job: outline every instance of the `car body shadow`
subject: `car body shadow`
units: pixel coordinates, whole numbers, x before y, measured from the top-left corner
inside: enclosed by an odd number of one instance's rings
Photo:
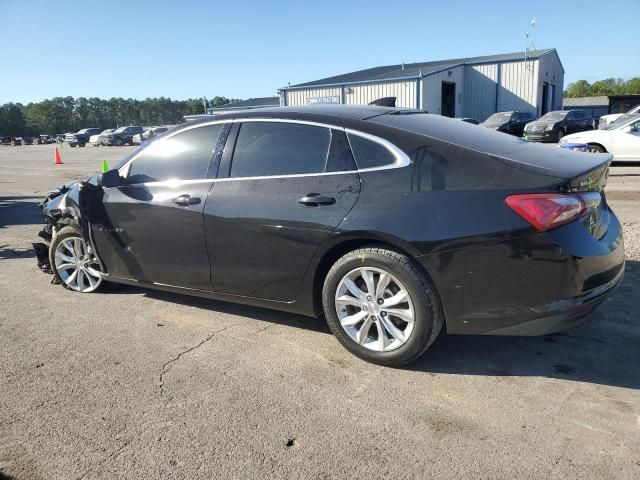
[[[636,306],[640,301],[640,292],[635,286],[640,280],[640,261],[627,261],[626,275],[621,286],[584,324],[567,332],[539,337],[470,336],[441,334],[432,347],[414,363],[403,368],[410,371],[459,375],[474,375],[514,377],[533,376],[553,378],[636,389],[640,389],[640,376],[638,372],[640,365],[640,324],[637,320]],[[267,309],[136,287],[122,286],[117,289],[117,293],[142,293],[151,298],[227,314],[231,314],[291,327],[305,329],[325,334],[331,333],[324,319],[316,319]]]
[[[13,225],[26,225],[39,224],[43,223],[42,213],[37,204],[42,200],[42,197],[26,196],[5,196],[0,198],[0,228],[6,228]]]

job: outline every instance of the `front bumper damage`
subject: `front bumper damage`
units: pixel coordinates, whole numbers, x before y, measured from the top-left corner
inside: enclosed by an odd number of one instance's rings
[[[45,225],[37,235],[44,241],[32,243],[36,256],[38,266],[44,273],[53,274],[50,256],[50,246],[58,230],[68,225],[74,225],[81,230],[86,242],[88,238],[88,224],[82,208],[84,192],[96,189],[96,185],[89,178],[89,182],[72,182],[50,192],[39,205],[44,217]],[[57,283],[55,274],[51,283]]]

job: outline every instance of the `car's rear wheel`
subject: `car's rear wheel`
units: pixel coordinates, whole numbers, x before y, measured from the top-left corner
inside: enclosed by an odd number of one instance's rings
[[[75,143],[69,143],[69,146],[73,148],[77,146],[76,145]]]
[[[425,274],[414,261],[405,255],[383,248],[363,248],[344,255],[330,269],[325,279],[322,295],[324,312],[329,326],[336,337],[351,353],[369,362],[387,366],[401,366],[414,360],[430,346],[442,328],[443,319],[435,291]]]
[[[87,247],[79,229],[70,225],[63,228],[54,236],[50,249],[50,263],[57,279],[65,288],[83,293],[89,293],[98,289],[102,283],[102,279],[99,262]]]
[[[588,147],[588,151],[591,153],[607,153],[605,148],[601,146],[596,144],[589,144]]]

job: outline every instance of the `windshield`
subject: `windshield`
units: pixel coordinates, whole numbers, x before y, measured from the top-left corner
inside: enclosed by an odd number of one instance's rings
[[[556,121],[564,119],[568,113],[568,111],[556,111],[554,112],[550,112],[546,114],[539,119],[542,121]]]
[[[126,129],[128,127],[121,127],[117,129],[113,132],[116,133],[123,133]]]
[[[487,123],[505,123],[511,120],[512,112],[500,112],[494,114],[487,118],[488,119],[484,122]]]
[[[633,123],[636,121],[640,120],[640,112],[635,113],[627,113],[623,115],[610,124],[605,127],[605,130],[614,130],[625,127],[629,124]]]
[[[113,131],[112,129],[107,129],[103,131],[100,133],[103,134],[109,133]]]
[[[75,133],[81,134],[85,133],[89,130],[87,129],[82,129],[77,132]]]

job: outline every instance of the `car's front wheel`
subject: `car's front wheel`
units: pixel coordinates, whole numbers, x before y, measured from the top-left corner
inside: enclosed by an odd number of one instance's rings
[[[98,289],[102,283],[100,264],[87,246],[78,227],[68,225],[58,231],[52,240],[50,248],[50,264],[52,265],[54,274],[57,279],[65,288],[83,293],[89,293]]]
[[[339,259],[331,268],[326,277],[322,294],[324,312],[330,328],[340,343],[357,356],[367,361],[386,366],[402,366],[414,360],[430,346],[442,328],[443,318],[435,291],[426,275],[414,261],[405,255],[383,248],[364,248],[350,252]]]
[[[556,136],[556,142],[558,142],[559,143],[561,139],[565,136],[565,132],[563,129],[559,129]]]

